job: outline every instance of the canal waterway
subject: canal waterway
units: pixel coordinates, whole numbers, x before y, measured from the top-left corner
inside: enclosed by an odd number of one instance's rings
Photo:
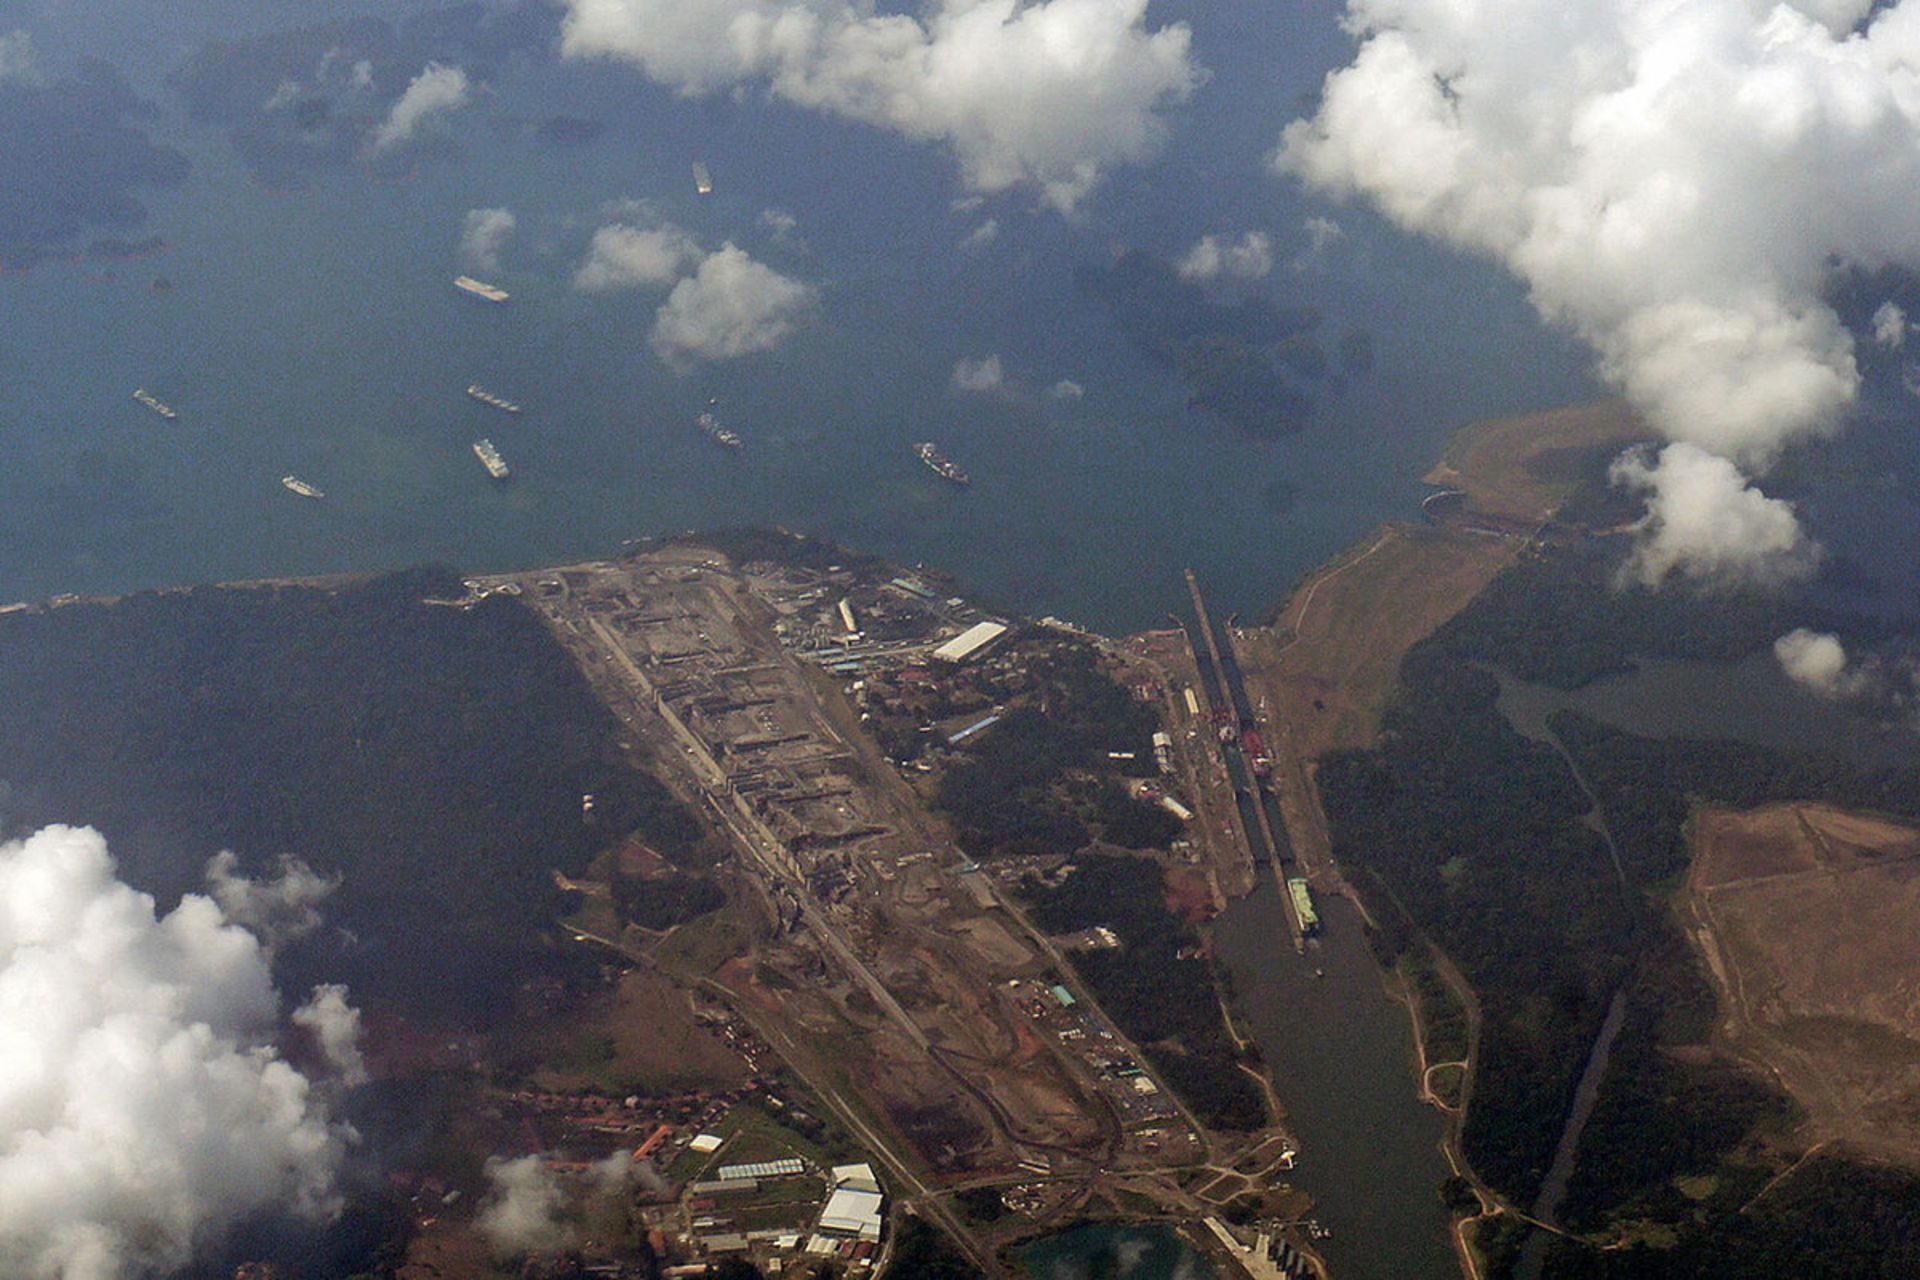
[[[1440,1150],[1446,1120],[1417,1099],[1411,1029],[1405,1009],[1387,996],[1356,909],[1343,898],[1320,902],[1323,930],[1304,956],[1295,953],[1276,888],[1264,869],[1256,892],[1229,907],[1212,925],[1217,955],[1234,981],[1239,1009],[1260,1048],[1302,1147],[1294,1182],[1317,1199],[1316,1218],[1333,1233],[1321,1246],[1337,1280],[1405,1280],[1458,1274],[1437,1189],[1449,1171]]]

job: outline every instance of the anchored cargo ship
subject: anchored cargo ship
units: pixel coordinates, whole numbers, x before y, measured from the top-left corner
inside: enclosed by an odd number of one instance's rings
[[[453,282],[460,289],[494,303],[504,303],[511,297],[506,291],[464,275],[455,278]]]
[[[723,426],[711,412],[703,412],[698,416],[697,424],[702,432],[711,440],[720,445],[734,449],[742,448],[744,442],[738,434]]]
[[[288,490],[302,497],[313,499],[321,499],[325,497],[324,492],[315,486],[298,478],[291,473],[282,478],[281,482]]]
[[[179,416],[176,410],[163,403],[144,389],[136,389],[132,396],[136,401],[168,420],[176,420]]]
[[[956,485],[965,486],[970,484],[970,477],[966,471],[950,460],[931,442],[919,442],[912,447],[923,464],[942,478]]]
[[[703,196],[712,194],[713,188],[712,177],[706,163],[695,161],[692,166],[693,174],[697,193]]]
[[[477,384],[472,384],[466,390],[466,394],[477,401],[510,414],[519,414],[523,411],[521,405],[488,392]]]
[[[472,447],[474,452],[494,479],[503,480],[509,476],[510,470],[496,447],[490,439],[483,438],[473,443]]]

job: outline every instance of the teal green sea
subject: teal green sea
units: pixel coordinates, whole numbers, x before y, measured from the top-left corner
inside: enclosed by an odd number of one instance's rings
[[[1409,511],[1441,438],[1464,420],[1589,395],[1578,352],[1534,323],[1516,289],[1490,271],[1402,239],[1363,212],[1311,203],[1265,166],[1277,133],[1343,47],[1330,4],[1275,10],[1264,44],[1229,37],[1246,20],[1238,5],[1156,5],[1160,19],[1188,18],[1212,78],[1174,125],[1160,162],[1117,172],[1078,218],[1062,219],[1016,191],[964,212],[953,162],[938,151],[752,98],[690,102],[652,88],[628,68],[511,62],[446,127],[460,154],[390,182],[351,166],[316,171],[311,192],[280,196],[251,183],[222,132],[187,125],[150,42],[102,29],[85,33],[162,108],[152,128],[194,160],[187,185],[152,197],[145,233],[165,236],[167,253],[127,264],[50,264],[0,281],[0,599],[441,562],[477,570],[606,554],[625,540],[723,524],[776,522],[951,570],[1008,605],[1112,629],[1152,625],[1181,598],[1179,569],[1194,564],[1227,606],[1252,612],[1376,520]],[[1281,304],[1319,307],[1327,344],[1352,327],[1374,336],[1375,372],[1320,403],[1310,431],[1262,446],[1189,409],[1174,373],[1144,356],[1071,278],[1122,244],[1174,255],[1205,233],[1270,232],[1280,264],[1259,287]],[[661,291],[583,297],[568,282],[611,202],[632,200],[690,230],[711,250],[728,241],[819,291],[812,318],[781,350],[677,373],[646,342]],[[514,300],[493,308],[452,289],[462,216],[475,207],[509,207],[519,222],[498,274]],[[605,133],[581,147],[543,145],[518,123],[561,112],[605,121]],[[1008,372],[1003,394],[965,395],[949,385],[955,361],[992,354]],[[935,439],[975,477],[963,493],[919,468],[908,446]],[[732,454],[705,442],[691,421],[711,398],[748,447]],[[509,485],[491,486],[467,446],[490,433],[515,471]],[[529,406],[523,420],[505,420],[460,394],[474,380]],[[1308,257],[1307,216],[1336,217],[1347,232],[1329,252]],[[327,491],[325,503],[297,501],[278,484],[291,471]],[[182,412],[170,426],[132,402],[144,386]],[[710,164],[718,190],[704,201],[693,192],[691,161]],[[959,245],[988,216],[1001,231],[984,252]],[[768,208],[793,216],[791,236],[766,230]],[[1061,378],[1086,388],[1078,401],[1045,394]],[[202,34],[175,17],[181,58]],[[284,7],[247,15],[255,27],[288,21]],[[38,41],[57,58],[60,22]]]

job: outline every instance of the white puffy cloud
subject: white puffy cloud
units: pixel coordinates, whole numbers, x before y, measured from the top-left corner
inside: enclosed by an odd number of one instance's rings
[[[1825,697],[1842,697],[1858,688],[1857,676],[1848,672],[1848,657],[1844,646],[1837,635],[1799,628],[1778,638],[1774,645],[1774,654],[1784,672],[1794,681]]]
[[[293,1012],[290,1019],[294,1024],[306,1028],[344,1086],[352,1087],[366,1083],[369,1078],[359,1044],[361,1029],[360,1011],[348,1003],[346,986],[338,984],[325,984],[315,988],[307,1002]]]
[[[284,854],[275,861],[277,873],[272,879],[258,880],[239,874],[239,858],[231,851],[220,851],[209,860],[204,873],[207,886],[226,919],[253,931],[270,947],[310,935],[323,924],[319,907],[341,884],[338,876],[323,876],[297,857]]]
[[[429,117],[463,107],[470,95],[470,83],[464,69],[430,62],[410,83],[391,109],[387,118],[376,130],[369,146],[370,153],[379,154],[410,140]]]
[[[248,1214],[275,1208],[321,1221],[339,1210],[335,1176],[351,1132],[332,1122],[308,1080],[280,1057],[270,1041],[278,1009],[266,954],[257,938],[225,917],[214,899],[190,894],[162,917],[151,898],[118,881],[103,838],[90,829],[55,826],[0,847],[0,1214],[0,1274],[12,1280],[125,1280],[175,1271]]]
[[[815,290],[770,268],[729,242],[702,260],[694,274],[678,281],[657,314],[650,338],[655,351],[670,363],[684,368],[690,361],[728,359],[772,349],[783,343],[818,299]]]
[[[1068,401],[1077,401],[1084,398],[1086,390],[1082,384],[1072,379],[1061,379],[1051,387],[1048,394],[1055,400]]]
[[[643,287],[662,287],[675,281],[704,257],[692,234],[670,223],[652,227],[641,227],[618,222],[599,228],[594,235],[586,258],[574,275],[574,288],[583,292],[604,292]]]
[[[495,1252],[508,1257],[561,1250],[573,1242],[574,1232],[557,1217],[566,1199],[555,1175],[537,1154],[512,1159],[492,1158],[484,1169],[492,1187],[487,1201],[480,1211],[476,1225]]]
[[[1890,299],[1878,306],[1871,319],[1871,328],[1876,344],[1886,349],[1897,350],[1904,345],[1908,328],[1908,319],[1904,309]]]
[[[1056,209],[1071,211],[1111,165],[1144,161],[1158,150],[1167,132],[1161,112],[1189,97],[1203,75],[1190,53],[1190,31],[1182,22],[1148,29],[1145,0],[930,0],[923,15],[877,12],[869,0],[568,0],[562,50],[571,57],[614,57],[633,63],[652,79],[694,95],[759,82],[782,100],[945,145],[956,155],[968,186],[989,193],[1029,185]]]
[[[471,269],[487,273],[499,272],[502,252],[517,227],[517,218],[507,208],[483,208],[470,210],[464,216],[461,243],[461,255]]]
[[[1271,238],[1265,232],[1249,231],[1236,241],[1223,236],[1210,234],[1202,237],[1176,264],[1182,279],[1204,281],[1228,277],[1242,279],[1259,279],[1269,274],[1273,265]]]
[[[998,220],[989,216],[976,226],[960,240],[958,248],[966,252],[978,252],[990,247],[999,236],[1000,228]]]
[[[0,84],[38,80],[37,61],[31,35],[23,29],[6,33],[0,33]]]
[[[775,207],[771,207],[761,211],[756,222],[777,243],[787,244],[793,241],[799,225],[797,218],[787,210]]]
[[[1496,259],[1524,282],[1541,314],[1572,329],[1597,352],[1601,369],[1661,433],[1759,473],[1785,448],[1835,431],[1860,384],[1851,339],[1820,294],[1834,263],[1920,263],[1920,221],[1911,214],[1912,191],[1920,188],[1920,0],[1795,0],[1508,0],[1496,10],[1456,0],[1348,0],[1347,21],[1361,44],[1351,64],[1328,75],[1317,115],[1287,127],[1275,163],[1324,193],[1369,199],[1399,226]],[[1785,508],[1755,495],[1744,504],[1778,534]],[[1754,547],[1761,557],[1777,553],[1777,538]]]
[[[1613,482],[1647,495],[1647,513],[1641,522],[1640,539],[1625,568],[1628,576],[1646,586],[1657,587],[1675,573],[1714,585],[1773,584],[1808,576],[1817,565],[1819,550],[1802,531],[1791,503],[1768,496],[1751,486],[1732,462],[1688,443],[1673,443],[1654,455],[1644,449],[1632,450],[1613,463]]]
[[[1006,388],[1006,378],[1001,358],[995,353],[979,358],[962,358],[957,361],[952,372],[951,382],[955,390],[972,394],[997,394]]]
[[[1335,220],[1324,216],[1317,215],[1306,218],[1302,225],[1308,237],[1310,252],[1317,254],[1325,251],[1345,238],[1344,228]]]

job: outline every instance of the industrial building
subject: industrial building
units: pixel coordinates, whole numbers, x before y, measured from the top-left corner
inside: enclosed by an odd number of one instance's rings
[[[834,1166],[831,1171],[832,1182],[835,1187],[847,1187],[851,1189],[866,1192],[880,1192],[880,1187],[871,1165],[864,1163]]]
[[[770,1161],[721,1166],[718,1171],[719,1179],[727,1181],[767,1178],[797,1175],[805,1172],[805,1162],[796,1157],[790,1157]]]
[[[962,663],[975,656],[986,647],[1006,634],[1008,628],[1002,623],[985,621],[976,624],[934,650],[933,655],[937,660],[957,664]]]
[[[880,1192],[868,1192],[842,1186],[832,1193],[822,1212],[818,1228],[820,1234],[846,1236],[877,1241],[880,1237],[884,1198]]]
[[[882,1228],[884,1197],[870,1164],[861,1163],[834,1167],[831,1172],[834,1188],[821,1212],[816,1237],[851,1237],[866,1241],[879,1241]]]

